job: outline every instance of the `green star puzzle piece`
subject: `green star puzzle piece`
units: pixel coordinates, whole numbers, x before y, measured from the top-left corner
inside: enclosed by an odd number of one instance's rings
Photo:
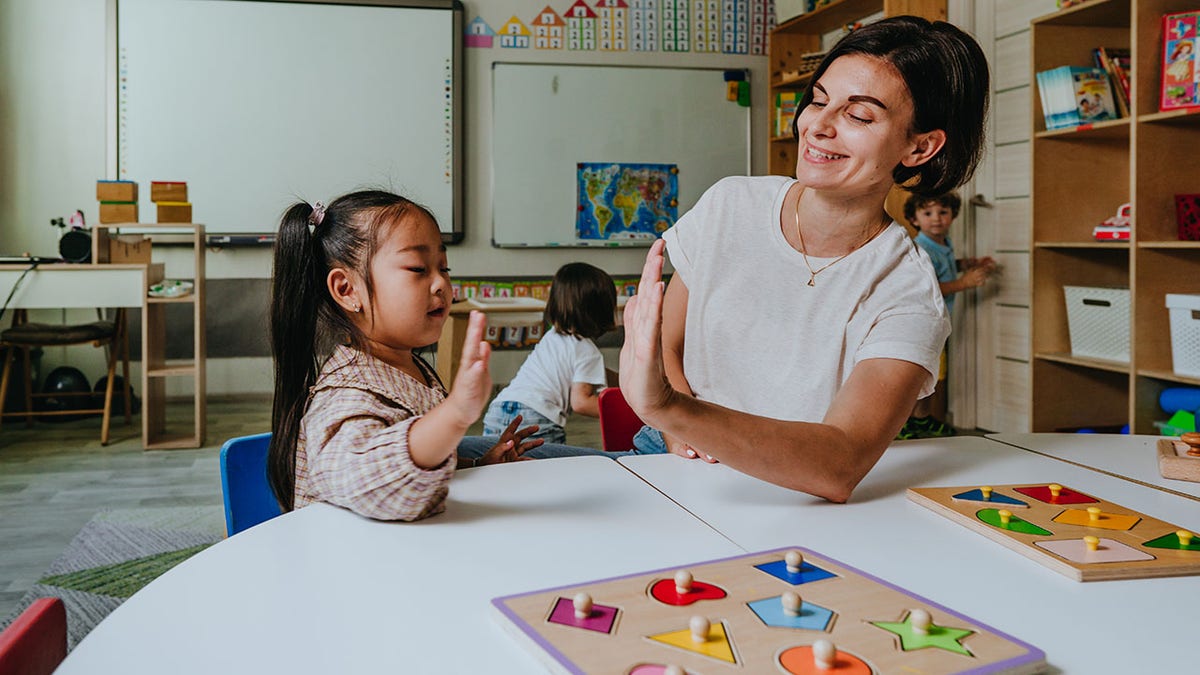
[[[907,651],[931,647],[940,649],[967,656],[973,656],[969,650],[962,645],[959,641],[975,632],[970,630],[942,626],[930,625],[927,635],[922,635],[916,632],[912,625],[911,613],[903,622],[870,622],[875,626],[895,634],[900,638],[902,650]]]

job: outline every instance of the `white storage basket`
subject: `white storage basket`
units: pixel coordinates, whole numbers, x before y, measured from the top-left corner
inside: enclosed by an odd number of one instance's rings
[[[1176,374],[1200,378],[1200,295],[1176,294],[1166,294],[1166,305],[1169,310],[1173,367]]]
[[[1082,357],[1102,359],[1126,363],[1130,362],[1130,292],[1128,288],[1115,288],[1064,286],[1064,290],[1072,355]]]

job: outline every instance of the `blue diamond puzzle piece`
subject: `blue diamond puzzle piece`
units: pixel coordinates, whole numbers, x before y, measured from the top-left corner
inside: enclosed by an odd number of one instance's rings
[[[982,490],[978,489],[974,489],[952,496],[955,499],[993,504],[1008,505],[1022,507],[1027,507],[1028,503],[993,491],[988,498],[984,497]]]
[[[809,602],[802,602],[799,616],[789,616],[783,611],[781,595],[748,603],[746,604],[767,626],[822,631],[828,631],[832,625],[835,614],[832,610]]]
[[[754,566],[758,569],[793,585],[801,585],[837,576],[828,571],[818,567],[806,561],[802,563],[800,571],[796,573],[789,572],[785,561],[781,560]]]

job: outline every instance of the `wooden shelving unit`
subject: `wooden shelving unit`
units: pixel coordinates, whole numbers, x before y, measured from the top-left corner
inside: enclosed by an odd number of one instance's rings
[[[945,20],[947,15],[946,0],[838,0],[827,5],[789,20],[779,25],[772,31],[768,51],[770,70],[769,80],[768,129],[773,128],[776,94],[783,91],[801,91],[809,85],[810,74],[794,75],[804,54],[821,51],[821,36],[867,16],[883,11],[885,16],[914,15],[933,20]],[[789,133],[770,137],[768,152],[768,169],[770,174],[794,176],[796,160],[797,142]]]
[[[142,366],[142,389],[143,393],[142,418],[144,446],[146,450],[197,448],[204,445],[206,430],[205,253],[205,225],[191,223],[128,223],[98,225],[93,228],[93,261],[99,264],[110,262],[117,251],[132,249],[147,263],[151,261],[148,241],[144,250],[138,250],[136,244],[130,244],[122,230],[135,232],[133,242],[146,235],[184,237],[193,248],[193,290],[189,295],[171,298],[145,297],[142,318],[143,361]],[[166,315],[168,306],[188,304],[193,308],[193,334],[191,358],[185,361],[166,360]],[[185,428],[168,428],[165,415],[167,378],[191,378],[192,423]]]
[[[1172,373],[1169,314],[1164,302],[1166,293],[1200,293],[1200,243],[1177,240],[1174,194],[1200,192],[1200,156],[1193,150],[1200,141],[1200,115],[1193,111],[1158,112],[1162,14],[1196,9],[1190,0],[1095,0],[1039,18],[1031,23],[1032,73],[1064,65],[1091,65],[1093,47],[1124,47],[1132,50],[1131,118],[1099,123],[1086,128],[1047,131],[1036,90],[1032,98],[1032,348],[1032,429],[1037,432],[1084,427],[1118,427],[1128,423],[1134,433],[1157,434],[1154,421],[1167,418],[1158,408],[1158,396],[1166,387],[1197,384],[1200,380]],[[1130,288],[1130,363],[1119,363],[1071,356],[1063,285]],[[1095,242],[1090,231],[1128,200],[1133,203],[1133,228],[1131,242]]]

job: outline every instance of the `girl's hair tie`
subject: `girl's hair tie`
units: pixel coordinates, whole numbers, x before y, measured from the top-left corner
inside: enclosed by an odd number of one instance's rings
[[[313,207],[312,212],[309,217],[309,222],[314,228],[321,225],[325,216],[326,208],[325,204],[318,200]]]

